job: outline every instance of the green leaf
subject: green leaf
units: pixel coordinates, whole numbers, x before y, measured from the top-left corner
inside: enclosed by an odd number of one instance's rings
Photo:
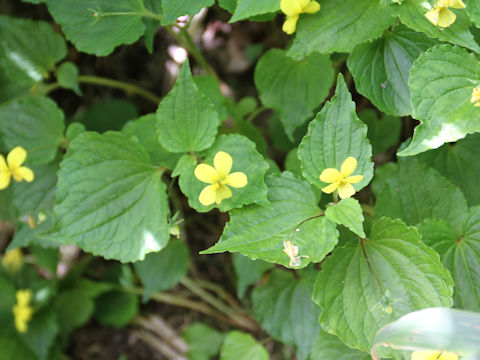
[[[56,173],[60,164],[58,160],[50,164],[46,165],[30,166],[35,175],[35,180],[31,183],[22,182],[20,183],[15,183],[13,187],[14,198],[13,202],[18,212],[19,217],[31,215],[34,217],[43,211],[48,211],[53,209],[56,184],[57,180]]]
[[[0,104],[6,101],[19,97],[27,95],[30,87],[29,85],[22,85],[12,81],[7,76],[4,72],[0,66]],[[4,148],[0,137],[0,150]]]
[[[214,2],[214,0],[184,0],[180,1],[176,0],[161,0],[162,10],[162,25],[167,25],[176,21],[179,16],[190,15],[194,15],[198,13],[202,8],[211,6]]]
[[[429,218],[445,220],[453,224],[455,228],[459,228],[467,211],[467,204],[464,196],[460,190],[443,177],[435,170],[427,167],[423,164],[413,159],[403,159],[397,164],[390,163],[378,169],[372,187],[376,198],[375,211],[375,217],[387,216],[391,218],[399,218],[409,225],[415,225]]]
[[[217,206],[223,212],[249,204],[255,203],[260,204],[265,204],[267,196],[267,188],[264,180],[265,174],[269,166],[260,154],[255,150],[255,144],[245,137],[237,134],[221,135],[209,149],[205,156],[204,163],[213,165],[213,159],[216,153],[220,151],[228,152],[233,160],[233,165],[231,173],[240,171],[246,174],[248,179],[248,183],[244,188],[232,188],[233,196],[222,201],[220,205],[213,204],[209,206],[203,206],[198,199],[200,193],[208,184],[202,182],[195,177],[194,170],[197,164],[195,159],[190,156],[185,157],[187,160],[181,170],[178,164],[173,176],[180,174],[179,184],[182,191],[188,198],[191,207],[200,212],[206,212]]]
[[[298,24],[295,38],[292,46],[288,52],[289,55],[298,57],[316,51],[321,53],[344,52],[349,52],[358,44],[371,40],[380,36],[384,30],[392,24],[394,20],[389,14],[382,0],[325,0],[321,2],[321,10],[313,15],[302,15]]]
[[[377,155],[386,151],[398,143],[400,139],[402,126],[402,122],[400,118],[387,115],[378,118],[376,112],[372,109],[365,109],[358,113],[359,118],[368,126],[368,131],[367,135],[372,147],[372,151],[373,155]]]
[[[126,100],[120,99],[109,99],[94,105],[86,110],[85,112],[74,118],[75,121],[84,124],[87,130],[96,131],[102,133],[111,130],[120,131],[127,121],[135,119],[139,117],[137,108],[134,104]],[[151,129],[151,130],[153,134],[153,129]]]
[[[60,85],[64,88],[73,90],[77,95],[81,96],[82,92],[79,86],[78,79],[79,70],[74,63],[70,62],[64,62],[59,66],[57,74],[57,78]]]
[[[68,141],[72,141],[75,138],[82,133],[86,131],[86,129],[84,125],[80,123],[76,122],[71,122],[68,126],[65,133],[65,136]]]
[[[60,328],[62,334],[67,334],[84,325],[88,322],[94,311],[94,303],[82,290],[71,290],[59,294],[56,298],[53,306],[56,313]]]
[[[218,0],[218,2],[219,6],[233,14],[237,5],[237,0]]]
[[[302,60],[296,60],[287,56],[285,51],[280,49],[271,49],[260,58],[255,69],[255,83],[260,95],[263,104],[278,111],[282,123],[288,136],[293,140],[293,131],[313,115],[313,110],[326,99],[334,79],[334,71],[330,60],[328,56],[314,52]]]
[[[312,300],[312,294],[314,282],[314,278],[308,273],[303,272],[299,281],[289,272],[278,270],[274,270],[269,277],[268,283],[262,286],[255,288],[252,294],[253,308],[256,319],[260,322],[264,330],[278,340],[285,344],[294,345],[297,350],[296,356],[301,360],[306,359],[314,343],[321,328],[317,320],[322,310],[314,304]]]
[[[48,23],[41,21],[35,21],[24,19],[15,19],[0,15],[0,66],[5,72],[8,78],[17,83],[29,86],[42,81],[49,77],[48,73],[54,69],[56,63],[64,58],[67,52],[65,41]]]
[[[0,354],[0,360],[16,360],[20,359],[25,360],[38,360],[38,357],[33,354],[21,341],[16,335],[8,335],[4,336],[0,336],[0,346],[2,350]]]
[[[480,3],[474,0],[466,0],[465,2],[466,6],[465,10],[467,14],[477,27],[480,27]]]
[[[375,106],[382,111],[392,115],[405,116],[412,113],[408,83],[410,68],[414,60],[424,51],[437,43],[425,35],[411,30],[403,26],[398,26],[392,31],[388,31],[379,39],[369,43],[364,43],[355,47],[348,59],[348,66],[354,77],[357,90],[372,101]]]
[[[463,193],[468,195],[466,198],[470,206],[480,204],[480,189],[478,185],[478,174],[480,174],[480,163],[478,160],[478,155],[480,152],[480,134],[472,134],[463,139],[458,141],[454,144],[446,144],[437,149],[426,152],[419,155],[417,159],[434,168],[440,173],[461,189]]]
[[[280,1],[276,0],[237,0],[236,8],[235,6],[234,10],[233,15],[230,21],[231,23],[249,18],[256,16],[280,11]]]
[[[391,14],[398,17],[403,24],[416,31],[424,33],[430,37],[455,44],[460,45],[476,52],[480,52],[480,47],[475,41],[473,36],[468,29],[471,23],[467,17],[463,10],[459,10],[453,9],[457,17],[454,23],[450,26],[446,28],[441,28],[434,25],[425,17],[425,13],[431,10],[430,3],[426,1],[408,0],[404,0],[400,3],[390,3],[389,8]]]
[[[372,149],[367,137],[367,127],[357,116],[355,112],[355,105],[341,74],[339,75],[335,95],[330,101],[326,103],[322,110],[310,124],[308,130],[299,147],[298,154],[302,167],[302,173],[309,182],[320,188],[329,185],[319,180],[319,176],[325,168],[334,168],[339,169],[346,158],[353,155],[358,161],[354,174],[364,176],[361,182],[352,185],[358,191],[367,186],[373,176],[373,163],[371,159]]]
[[[99,56],[104,56],[113,52],[114,48],[122,44],[131,44],[137,41],[145,32],[145,28],[142,18],[143,5],[141,1],[135,0],[46,0],[49,12],[57,23],[61,25],[66,38],[72,42],[78,50],[91,54]]]
[[[336,204],[332,204],[326,208],[325,215],[329,220],[337,224],[344,225],[360,237],[365,238],[366,236],[363,229],[363,223],[364,219],[362,209],[357,199],[348,198],[340,201]]]
[[[58,333],[59,329],[56,320],[55,314],[51,309],[47,308],[38,313],[35,313],[32,320],[28,324],[28,331],[24,334],[20,334],[21,339],[36,355],[39,360],[45,360],[49,359],[49,352]]]
[[[208,360],[217,355],[223,342],[225,336],[209,326],[202,323],[192,323],[183,332],[182,336],[189,346],[189,350],[187,354],[189,360]]]
[[[237,279],[237,293],[239,298],[243,298],[247,289],[250,285],[254,284],[261,279],[262,275],[273,266],[272,264],[261,260],[252,260],[249,258],[238,253],[233,253],[233,264],[235,272]]]
[[[452,142],[465,137],[469,133],[480,131],[480,108],[471,103],[473,89],[480,84],[480,63],[475,56],[462,48],[449,45],[440,45],[432,48],[420,56],[411,68],[411,75],[409,81],[411,92],[413,111],[413,117],[422,123],[415,128],[413,139],[406,149],[397,154],[401,156],[411,156],[432,149],[440,147],[444,142]]]
[[[126,134],[135,136],[139,142],[150,155],[152,164],[160,166],[164,166],[170,169],[174,169],[181,155],[182,154],[174,154],[169,152],[159,143],[157,135],[155,131],[156,121],[156,114],[149,114],[139,118],[139,119],[130,121],[126,123],[122,130]]]
[[[466,215],[461,231],[455,231],[446,221],[431,219],[427,220],[419,226],[423,242],[433,248],[440,254],[443,264],[451,273],[455,282],[455,291],[454,298],[456,307],[463,309],[475,311],[480,311],[480,275],[480,207],[477,206],[470,209]]]
[[[63,132],[65,128],[64,121],[64,114],[53,101],[48,98],[40,96],[28,96],[0,105],[0,132],[2,133],[5,144],[10,150],[17,146],[21,146],[25,148],[28,154],[27,164],[46,164],[52,161],[56,157],[58,147],[64,140]]]
[[[15,221],[17,212],[15,206],[13,205],[13,201],[14,197],[12,188],[11,187],[0,191],[0,202],[2,205],[0,208],[0,220],[11,222]]]
[[[169,211],[165,189],[165,185],[161,180],[161,172],[151,165],[148,155],[134,138],[115,132],[108,132],[103,135],[86,131],[73,140],[63,161],[58,176],[58,187],[56,197],[54,227],[42,236],[47,239],[63,244],[75,244],[84,250],[109,259],[113,258],[125,262],[141,260],[147,253],[161,250],[167,244],[169,237],[169,227],[167,220]]]
[[[238,252],[253,259],[259,259],[280,264],[289,267],[289,257],[283,252],[285,240],[291,240],[298,249],[298,255],[302,256],[300,267],[304,267],[311,262],[321,262],[337,243],[338,235],[334,224],[321,215],[321,211],[317,205],[317,198],[309,184],[290,173],[286,172],[280,175],[269,175],[266,179],[269,204],[266,206],[254,205],[231,211],[230,218],[218,243],[202,253]]]
[[[365,353],[347,346],[336,336],[327,333],[321,330],[313,347],[310,355],[308,360],[366,360],[371,358]]]
[[[174,87],[159,105],[157,112],[157,133],[161,144],[170,152],[180,152],[199,151],[204,150],[210,147],[214,141],[217,133],[217,129],[220,123],[219,116],[214,106],[208,98],[202,94],[193,79],[190,70],[190,66],[188,60],[182,67]]]
[[[2,265],[0,261],[0,266],[2,271],[0,273],[0,323],[3,325],[0,329],[0,342],[3,337],[4,333],[11,332],[14,328],[14,320],[12,310],[13,307],[16,303],[16,290],[14,285],[11,279],[4,275],[4,270]],[[1,355],[5,350],[2,346],[2,351],[0,351],[0,358],[1,360]]]
[[[268,360],[269,357],[267,352],[263,346],[256,342],[256,341],[251,335],[243,333],[239,331],[231,331],[226,337],[221,349],[220,360],[242,360],[246,359],[253,360]]]
[[[157,291],[168,290],[178,283],[178,281],[186,275],[188,269],[189,259],[189,254],[188,249],[184,242],[179,240],[169,241],[168,246],[160,252],[148,254],[143,261],[134,264],[137,273],[145,289],[142,301],[144,302],[148,301],[153,293]]]
[[[39,246],[30,246],[29,249],[31,253],[35,259],[35,264],[40,268],[47,271],[52,275],[56,275],[58,263],[59,263],[59,252],[58,248],[46,248]]]
[[[324,330],[339,337],[347,346],[357,348],[363,351],[369,351],[376,333],[380,328],[395,319],[409,312],[428,307],[452,305],[453,282],[448,271],[444,269],[436,252],[422,243],[418,231],[412,227],[408,227],[399,221],[382,218],[373,224],[371,238],[356,244],[349,244],[335,250],[332,256],[328,257],[323,264],[316,283],[313,296],[314,300],[322,309],[320,322]]]
[[[96,300],[96,309],[95,318],[104,326],[119,328],[124,327],[132,321],[139,312],[139,303],[136,295],[119,291],[113,291],[101,295]]]
[[[193,79],[196,85],[202,94],[209,98],[212,104],[214,104],[220,119],[223,120],[227,119],[228,115],[227,109],[224,104],[225,98],[221,92],[219,83],[217,79],[212,76],[208,75],[201,76],[194,76]]]
[[[478,351],[478,345],[480,341],[480,314],[472,312],[454,309],[440,308],[431,308],[409,313],[396,321],[389,324],[377,333],[374,342],[374,347],[385,346],[390,346],[400,349],[408,350],[427,349],[437,349],[460,353],[462,355],[468,355]]]

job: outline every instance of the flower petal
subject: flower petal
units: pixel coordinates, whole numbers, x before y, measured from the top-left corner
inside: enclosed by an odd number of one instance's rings
[[[232,197],[232,193],[231,189],[224,185],[222,186],[220,186],[216,192],[216,203],[219,204],[225,199]]]
[[[205,164],[199,164],[195,169],[194,173],[197,179],[203,182],[211,184],[215,183],[219,181],[219,176],[216,170],[212,166]]]
[[[440,9],[439,7],[435,7],[435,8],[431,10],[424,14],[425,16],[432,24],[437,25],[439,25],[438,24]]]
[[[9,169],[6,162],[4,157],[1,154],[0,156],[0,172],[5,172],[9,171]]]
[[[298,1],[296,0],[281,0],[280,7],[281,11],[288,17],[290,17],[297,16],[297,20],[298,19],[298,15],[302,12],[302,8]]]
[[[356,191],[352,185],[348,183],[343,183],[339,186],[338,191],[338,193],[341,199],[344,199],[349,198],[353,195],[354,195]]]
[[[296,16],[288,16],[283,25],[282,30],[289,35],[293,34],[296,30],[296,25],[299,17],[298,15]]]
[[[24,163],[27,157],[27,153],[25,149],[22,147],[18,146],[11,150],[7,156],[7,160],[8,166],[12,169],[19,167]]]
[[[326,187],[322,188],[321,190],[326,193],[329,194],[335,191],[339,186],[340,182],[338,181],[335,182],[331,184]]]
[[[213,184],[215,185],[210,185],[205,187],[201,192],[199,196],[199,201],[202,205],[207,206],[211,205],[215,202],[216,198],[217,191],[219,187],[218,184]]]
[[[220,152],[217,152],[214,158],[214,166],[215,168],[218,173],[219,179],[221,180],[225,179],[228,174],[230,173],[232,166],[233,161],[231,156],[227,153],[222,151],[218,151]]]
[[[17,169],[16,169],[12,172],[13,174],[14,179],[17,181],[25,180],[27,182],[32,182],[34,179],[34,174],[32,170],[30,168],[26,167],[21,167]]]
[[[229,174],[225,180],[224,179],[223,184],[228,185],[235,188],[241,188],[247,185],[248,181],[246,174],[242,172],[236,172]]]
[[[340,173],[341,171],[341,175],[344,177],[350,176],[355,170],[357,166],[357,161],[355,157],[350,156],[342,163]]]
[[[441,8],[439,12],[438,23],[437,25],[444,28],[448,27],[454,23],[456,19],[456,17],[455,13],[447,8]]]
[[[446,2],[447,4],[443,6],[446,6],[457,9],[461,9],[466,7],[462,0],[446,0]],[[438,3],[442,2],[442,0]]]
[[[308,5],[302,9],[304,13],[308,13],[312,14],[315,13],[319,11],[321,7],[319,3],[315,1],[310,1]]]
[[[328,168],[324,170],[323,170],[320,176],[320,180],[327,183],[332,183],[340,180],[342,177],[340,173],[337,169],[332,168]]]
[[[353,184],[356,183],[360,182],[363,178],[363,176],[361,175],[353,175],[355,176],[350,176],[344,179],[345,182]]]
[[[11,174],[8,170],[8,172],[0,171],[0,190],[6,189],[9,185],[11,180]]]

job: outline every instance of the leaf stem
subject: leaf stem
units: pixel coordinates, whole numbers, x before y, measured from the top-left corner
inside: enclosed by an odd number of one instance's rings
[[[250,113],[248,117],[247,117],[245,121],[247,122],[251,122],[259,115],[263,112],[270,109],[263,106],[259,107]]]
[[[97,76],[89,75],[81,75],[76,79],[79,83],[96,85],[108,87],[122,90],[128,93],[135,94],[140,96],[150,101],[155,104],[157,104],[161,101],[161,97],[147,90],[132,84],[125,82],[121,81]],[[58,82],[49,84],[40,92],[45,95],[62,87]]]

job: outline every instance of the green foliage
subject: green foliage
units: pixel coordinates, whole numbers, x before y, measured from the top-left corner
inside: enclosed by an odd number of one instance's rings
[[[317,205],[317,199],[310,185],[304,181],[299,179],[290,173],[286,172],[280,175],[271,175],[266,178],[269,204],[267,206],[255,205],[232,211],[230,221],[225,228],[223,234],[218,243],[202,253],[233,252],[238,252],[253,259],[259,259],[284,265],[289,266],[289,257],[283,252],[284,241],[289,240],[298,246],[301,257],[300,267],[304,267],[311,262],[320,262],[334,247],[338,238],[338,234],[333,223],[321,216],[321,211]]]
[[[220,121],[219,116],[214,106],[205,95],[202,94],[194,81],[190,71],[189,63],[187,61],[182,67],[180,74],[174,87],[170,93],[163,99],[158,108],[157,113],[157,131],[161,145],[170,152],[184,152],[205,150],[213,144]]]
[[[459,47],[448,45],[440,45],[434,47],[420,56],[412,67],[409,83],[411,89],[413,116],[422,122],[416,127],[414,136],[407,148],[401,151],[398,155],[405,156],[414,155],[430,149],[439,147],[446,142],[451,142],[464,138],[467,134],[480,131],[479,108],[472,106],[470,99],[474,88],[480,84],[480,63],[474,55]]]
[[[28,153],[27,160],[29,164],[46,164],[52,161],[56,156],[58,147],[64,140],[63,134],[65,127],[63,113],[53,101],[48,98],[40,96],[28,96],[23,98],[2,104],[0,107],[0,132],[3,136],[4,143],[10,149],[19,146],[23,146]]]
[[[231,331],[226,337],[222,346],[220,356],[220,360],[239,360],[243,359],[260,360],[268,360],[268,354],[263,346],[257,343],[252,336],[238,331]]]
[[[60,24],[67,39],[73,43],[78,50],[99,56],[104,56],[109,54],[118,46],[122,44],[131,44],[138,40],[145,32],[145,28],[142,18],[141,13],[143,9],[143,3],[137,0],[86,0],[82,1],[72,0],[46,0],[50,14],[51,14],[56,22]],[[116,15],[112,13],[122,14]]]
[[[412,113],[408,83],[410,68],[419,55],[436,43],[425,35],[411,30],[403,26],[398,26],[392,31],[388,31],[380,38],[372,42],[358,45],[352,52],[348,59],[348,66],[354,76],[358,91],[370,99],[378,109],[389,114],[399,116],[406,116]]]
[[[323,102],[327,96],[334,79],[333,68],[328,57],[315,52],[300,60],[295,60],[287,56],[285,51],[278,49],[273,49],[266,52],[258,62],[255,71],[255,83],[259,91],[262,102],[265,106],[275,109],[278,113],[287,135],[293,141],[293,131],[313,115],[313,110]]]
[[[464,0],[465,8],[440,9],[452,23],[439,25],[427,12],[440,5],[437,0],[317,0],[321,10],[309,0],[26,0],[0,6],[7,15],[0,17],[0,360],[55,360],[80,357],[69,338],[90,333],[81,327],[105,327],[100,333],[126,335],[128,331],[107,329],[127,327],[139,315],[134,332],[146,344],[153,347],[153,332],[162,337],[158,350],[171,358],[242,360],[246,359],[353,360],[410,359],[412,349],[449,350],[471,360],[478,356],[478,314],[458,310],[480,311],[480,192],[478,188],[480,139],[480,6],[477,0]],[[153,319],[143,317],[147,312],[157,312],[182,335],[183,341]],[[284,20],[297,27],[294,35],[281,33]],[[19,145],[27,151],[26,160],[10,152]],[[218,195],[211,204],[203,192],[207,186]],[[136,351],[129,348],[115,351],[122,359]],[[188,56],[182,66],[176,51],[185,51]],[[343,191],[352,183],[352,194]]]
[[[56,242],[75,244],[86,251],[126,262],[140,260],[149,252],[159,251],[167,244],[169,237],[169,227],[167,222],[168,210],[164,184],[161,179],[161,171],[150,164],[150,158],[135,139],[119,133],[111,132],[101,135],[91,132],[85,132],[72,141],[68,154],[62,162],[59,177],[56,198],[54,227],[44,234],[45,238]],[[95,236],[86,236],[89,232]]]
[[[16,83],[29,86],[48,78],[49,72],[54,69],[55,63],[63,59],[66,55],[66,46],[65,41],[60,35],[56,33],[48,23],[23,19],[15,19],[1,15],[0,20],[0,66],[4,71],[8,78]]]
[[[371,40],[381,35],[381,33],[393,23],[394,19],[390,17],[384,4],[383,0],[346,0],[342,1],[332,0],[321,1],[321,10],[315,14],[303,16],[299,22],[296,37],[292,46],[289,51],[289,55],[296,56],[303,56],[312,52],[317,51],[321,53],[344,52],[349,52],[358,44]]]
[[[334,254],[326,259],[319,274],[313,294],[314,300],[322,309],[320,320],[323,329],[338,336],[346,345],[368,352],[379,329],[393,320],[412,311],[430,307],[452,305],[453,282],[448,271],[444,269],[436,252],[421,243],[421,236],[415,228],[408,227],[399,220],[393,221],[383,217],[373,225],[370,238],[357,244],[348,244],[335,250]]]
[[[182,336],[189,346],[189,350],[187,354],[189,360],[208,360],[217,355],[224,340],[224,334],[223,334],[208,326],[202,323],[193,323],[186,328],[183,333]]]
[[[367,138],[367,127],[357,116],[355,112],[355,104],[341,75],[339,75],[335,95],[323,108],[309,126],[308,131],[299,147],[298,156],[301,162],[302,173],[309,182],[322,189],[326,184],[321,181],[319,177],[323,170],[327,168],[334,168],[339,169],[346,158],[352,156],[356,158],[358,163],[354,174],[364,176],[361,182],[352,185],[358,191],[367,185],[373,177],[373,164],[371,160],[371,146]]]
[[[316,307],[311,298],[315,277],[314,272],[307,270],[302,271],[300,282],[290,273],[284,271],[276,270],[271,273],[267,284],[256,288],[252,294],[253,308],[256,317],[260,322],[265,330],[271,335],[286,344],[294,345],[297,350],[297,357],[300,359],[306,359],[315,341],[320,330],[320,325],[317,320],[322,309]]]
[[[167,290],[174,286],[177,282],[187,274],[189,258],[188,248],[181,240],[175,240],[170,242],[166,248],[162,252],[148,254],[143,261],[135,263],[135,269],[145,288],[143,298],[143,302],[147,301],[154,292],[163,290]]]

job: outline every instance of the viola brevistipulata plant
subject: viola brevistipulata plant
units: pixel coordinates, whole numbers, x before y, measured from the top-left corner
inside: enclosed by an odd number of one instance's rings
[[[37,360],[87,359],[356,360],[372,359],[445,360],[476,359],[480,353],[480,34],[480,0],[2,0],[0,10],[0,359]]]

